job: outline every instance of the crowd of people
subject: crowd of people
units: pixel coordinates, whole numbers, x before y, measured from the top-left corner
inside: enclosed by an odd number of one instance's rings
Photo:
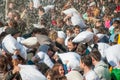
[[[17,0],[8,0],[7,8],[4,7],[3,14],[3,19],[0,20],[0,80],[120,80],[120,22],[120,0],[22,0],[17,2]]]

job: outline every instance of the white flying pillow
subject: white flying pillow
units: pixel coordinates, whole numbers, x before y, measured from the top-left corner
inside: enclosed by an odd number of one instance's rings
[[[67,66],[67,69],[70,70],[74,70],[74,69],[79,71],[80,69],[79,65],[80,61],[80,55],[74,52],[67,52],[69,53],[64,53],[58,54],[58,55],[62,61],[64,65],[65,63]],[[66,63],[67,61],[67,64]]]
[[[48,10],[54,9],[54,5],[48,5],[44,7],[43,7],[46,13],[50,11]]]
[[[98,49],[102,57],[102,59],[105,59],[105,50],[110,47],[110,45],[105,43],[97,43],[98,47]],[[91,51],[91,49],[92,48],[88,47],[89,51]],[[93,44],[90,46],[93,47],[95,45]]]
[[[94,34],[92,32],[88,31],[84,31],[80,33],[73,39],[72,43],[73,42],[77,43],[81,42],[85,43],[91,41],[93,38]]]
[[[38,45],[38,42],[36,37],[31,37],[29,38],[28,38],[24,40],[21,41],[22,44],[29,48],[30,48],[34,47]]]
[[[37,69],[35,65],[18,65],[20,68],[20,74],[22,78],[22,80],[47,80],[45,76],[38,70]]]
[[[110,65],[114,67],[119,65],[120,59],[120,45],[116,44],[118,45],[114,45],[110,47],[105,50],[105,55],[107,60]]]
[[[79,13],[78,12],[75,8],[70,8],[68,9],[67,9],[63,11],[62,11],[65,15],[72,14],[75,12]]]
[[[57,34],[58,32],[58,37],[61,38],[65,39],[66,37],[65,33],[62,31],[58,31]]]

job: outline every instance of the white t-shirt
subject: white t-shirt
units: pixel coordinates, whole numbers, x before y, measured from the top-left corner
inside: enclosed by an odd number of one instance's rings
[[[38,52],[37,55],[40,59],[39,63],[40,62],[44,62],[48,67],[52,68],[54,64],[53,63],[50,59],[48,55],[45,53],[41,51],[42,52]]]
[[[85,80],[100,80],[97,74],[92,70],[91,70],[85,74],[84,75]]]

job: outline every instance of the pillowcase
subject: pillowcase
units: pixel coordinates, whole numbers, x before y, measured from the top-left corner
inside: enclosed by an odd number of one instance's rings
[[[35,37],[31,37],[29,38],[28,38],[24,40],[21,41],[22,44],[29,48],[33,48],[37,46],[38,44],[37,38]]]
[[[92,40],[94,35],[92,32],[88,31],[84,31],[80,33],[73,39],[72,43],[73,42],[77,43],[81,42],[86,43]]]
[[[120,57],[120,45],[116,44],[118,45],[114,45],[110,47],[105,50],[105,55],[108,62],[111,66],[116,67],[114,66],[119,66],[120,64],[119,65]]]

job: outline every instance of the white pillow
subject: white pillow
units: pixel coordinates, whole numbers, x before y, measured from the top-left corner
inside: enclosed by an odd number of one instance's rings
[[[92,32],[88,31],[84,31],[80,33],[73,39],[72,43],[73,42],[77,43],[81,42],[85,43],[91,41],[93,38],[94,34]]]
[[[105,43],[97,43],[99,52],[101,53],[102,59],[105,59],[105,50],[110,47],[110,45]],[[88,48],[91,52],[91,48],[89,47]],[[95,46],[93,45],[92,43],[91,47]]]
[[[82,28],[85,28],[86,26],[84,20],[80,17],[79,13],[74,12],[72,15],[71,20],[73,26],[78,25]]]
[[[35,37],[31,37],[29,38],[28,38],[24,40],[21,41],[21,43],[27,47],[32,48],[37,46],[38,44],[37,38]]]
[[[34,8],[40,8],[38,7],[42,4],[40,4],[40,0],[33,0],[34,6]]]
[[[74,70],[74,69],[79,71],[80,69],[79,65],[80,63],[80,55],[74,52],[67,52],[69,53],[64,53],[58,54],[58,55],[62,61],[64,65],[65,64],[67,63],[65,62],[69,62],[67,64],[67,69],[70,70]]]
[[[116,67],[114,66],[119,66],[120,64],[119,65],[120,59],[120,45],[116,44],[118,45],[114,45],[105,50],[105,55],[108,62],[111,66]]]
[[[66,37],[65,33],[62,31],[58,31],[57,34],[58,32],[58,37],[61,38],[65,39]]]
[[[14,52],[16,49],[20,50],[20,55],[25,59],[27,59],[27,56],[26,49],[18,42],[17,41],[14,37],[9,34],[6,36],[5,36],[2,42],[2,46],[4,50],[12,54],[14,54]]]
[[[47,80],[45,76],[38,70],[37,69],[35,65],[18,65],[20,68],[20,74],[22,78],[22,80]]]
[[[65,75],[67,78],[67,80],[83,80],[83,76],[77,71],[73,71],[75,70],[69,72]]]
[[[54,9],[54,5],[48,5],[44,7],[44,9],[46,13],[50,11],[48,10]]]
[[[62,11],[65,15],[72,14],[75,12],[79,13],[78,12],[75,8],[70,8],[68,9],[67,9],[63,11]]]

